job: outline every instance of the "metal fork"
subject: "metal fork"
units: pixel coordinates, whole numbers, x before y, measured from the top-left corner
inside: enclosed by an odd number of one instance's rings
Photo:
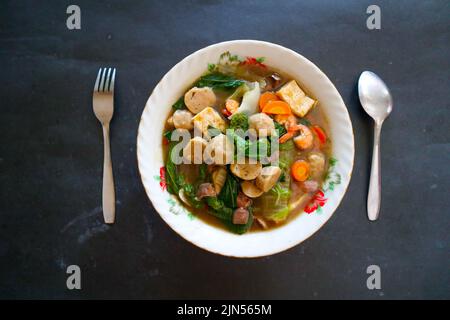
[[[111,158],[109,132],[109,125],[113,115],[114,109],[114,88],[116,69],[108,68],[100,68],[98,74],[95,84],[93,94],[93,110],[95,115],[102,125],[104,141],[104,154],[103,177],[102,200],[103,215],[105,223],[114,223],[115,217],[115,192]]]

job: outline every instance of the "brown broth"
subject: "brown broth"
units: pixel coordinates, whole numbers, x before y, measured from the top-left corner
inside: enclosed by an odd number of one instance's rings
[[[300,159],[304,159],[309,152],[320,151],[325,154],[326,160],[324,177],[318,182],[322,185],[329,166],[329,160],[332,149],[332,144],[328,135],[329,131],[328,119],[321,109],[320,102],[303,118],[315,125],[319,125],[327,134],[328,138],[326,143],[320,147],[316,137],[314,147],[306,152],[300,151],[296,149],[295,156],[295,160]],[[296,182],[291,179],[290,184],[291,194],[289,202],[290,204],[304,196],[304,199],[297,206],[296,208],[291,210],[286,220],[279,224],[265,220],[269,227],[269,229],[278,227],[288,223],[303,212],[305,206],[312,198],[314,194],[304,194]],[[186,209],[208,224],[225,230],[225,227],[219,219],[209,214],[206,207],[198,209],[186,206]],[[183,164],[176,167],[185,177],[187,183],[194,183],[199,169],[199,165],[190,164],[192,165]],[[217,102],[214,108],[221,114],[221,111],[224,107],[226,98],[230,95],[230,92],[216,91]],[[289,76],[285,73],[272,69],[266,68],[267,74],[276,72],[282,76],[282,80],[275,90],[279,88],[288,81],[295,78]],[[250,230],[251,232],[265,230],[255,220]],[[302,89],[309,97],[315,98],[309,92],[301,83],[297,81]],[[163,143],[164,160],[166,160],[168,150],[168,146]],[[171,129],[166,122],[164,132]],[[185,92],[194,86],[191,84]],[[257,198],[253,206],[257,206]],[[168,117],[168,118],[173,114],[173,110]],[[253,80],[246,77],[246,80]]]

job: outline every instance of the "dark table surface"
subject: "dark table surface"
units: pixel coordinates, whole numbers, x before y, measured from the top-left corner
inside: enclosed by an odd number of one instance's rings
[[[448,1],[384,1],[376,3],[381,7],[381,30],[368,30],[366,9],[373,1],[140,1],[77,1],[81,11],[81,30],[67,30],[66,23],[68,1],[0,1],[0,298],[288,298],[292,299],[349,298],[377,299],[390,298],[450,298],[449,232],[450,194],[450,109],[449,98],[450,9]],[[336,85],[349,110],[355,134],[355,167],[347,194],[332,218],[317,234],[289,251],[269,257],[247,260],[227,258],[203,251],[180,238],[161,219],[148,201],[139,177],[136,156],[136,137],[140,116],[150,92],[165,73],[183,57],[209,44],[232,39],[260,39],[280,44],[299,52],[319,66]],[[377,72],[390,87],[395,101],[394,111],[385,123],[382,135],[382,161],[383,181],[381,219],[370,224],[366,217],[366,201],[372,141],[372,123],[358,102],[356,82],[359,75],[365,68]],[[98,67],[115,66],[118,70],[115,113],[111,126],[111,142],[117,200],[117,223],[110,227],[102,223],[101,192],[103,151],[101,127],[92,113],[92,90]],[[66,289],[66,267],[73,264],[81,266],[82,290]],[[377,264],[381,268],[382,290],[368,290],[366,267]]]

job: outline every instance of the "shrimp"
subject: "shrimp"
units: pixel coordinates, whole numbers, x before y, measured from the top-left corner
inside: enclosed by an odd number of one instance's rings
[[[308,149],[312,147],[314,141],[314,137],[311,131],[307,126],[300,124],[295,126],[296,130],[297,130],[301,131],[299,135],[293,138],[293,140],[298,149],[304,150]]]
[[[296,126],[297,126],[297,121],[295,116],[294,115],[290,115],[286,116],[287,115],[280,116],[282,115],[277,115],[278,119],[278,121],[276,117],[277,122],[285,126],[285,127],[288,132],[281,137],[280,136],[279,143],[283,143],[294,137],[295,132],[298,130]]]

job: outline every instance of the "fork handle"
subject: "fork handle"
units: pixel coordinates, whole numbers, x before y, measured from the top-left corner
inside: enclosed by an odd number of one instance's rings
[[[104,150],[103,182],[102,195],[102,202],[103,214],[105,223],[114,223],[115,219],[115,192],[113,175],[112,168],[111,154],[110,150],[109,127],[109,123],[103,124]]]

